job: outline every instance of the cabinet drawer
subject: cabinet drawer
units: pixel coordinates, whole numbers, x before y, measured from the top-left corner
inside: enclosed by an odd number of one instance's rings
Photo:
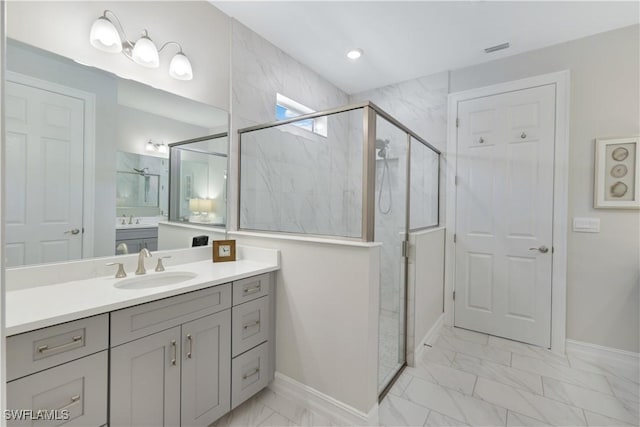
[[[238,305],[264,296],[269,293],[270,275],[271,274],[267,273],[261,275],[247,278],[236,281],[233,282],[233,305]]]
[[[111,328],[111,347],[115,346],[167,329],[198,318],[224,310],[231,306],[231,283],[213,287],[176,296],[112,312],[110,316]]]
[[[158,227],[152,228],[145,228],[123,229],[116,229],[116,240],[142,239],[153,238],[158,238]]]
[[[232,360],[232,410],[266,386],[270,380],[269,363],[269,343],[263,343],[263,344],[237,357]]]
[[[108,348],[108,314],[103,314],[45,328],[22,334],[7,337],[7,380],[9,381],[103,350]]]
[[[7,383],[7,408],[15,410],[56,410],[60,411],[57,415],[64,419],[52,422],[24,420],[7,422],[9,426],[33,425],[98,426],[107,423],[107,350]]]
[[[268,340],[270,318],[269,313],[269,295],[238,306],[234,306],[232,310],[232,356],[234,357]]]

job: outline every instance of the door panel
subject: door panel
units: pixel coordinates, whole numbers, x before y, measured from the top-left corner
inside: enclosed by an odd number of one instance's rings
[[[145,337],[111,349],[110,392],[110,424],[114,426],[176,426],[180,424],[180,326]]]
[[[7,266],[63,261],[82,258],[83,184],[84,116],[84,102],[80,99],[15,82],[6,81],[7,172],[6,177],[7,215],[6,231],[7,245],[13,249],[8,252]],[[73,234],[69,231],[78,229],[79,233]]]
[[[181,426],[207,426],[230,410],[231,398],[231,374],[229,368],[231,364],[231,313],[229,309],[225,311],[196,320],[182,325],[183,360],[182,371],[182,385]]]
[[[553,165],[555,118],[555,85],[549,85],[461,102],[458,107],[459,120],[458,137],[456,247],[456,280],[455,325],[546,347],[550,347],[551,296],[551,274],[552,250],[542,253],[536,249],[545,246],[551,249],[553,204]]]

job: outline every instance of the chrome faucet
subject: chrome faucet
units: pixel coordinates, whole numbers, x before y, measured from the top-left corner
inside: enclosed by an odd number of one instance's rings
[[[146,271],[144,263],[144,258],[149,257],[151,257],[151,253],[149,252],[147,248],[144,248],[140,250],[138,257],[138,264],[137,269],[135,272],[136,275],[139,275],[146,274]]]

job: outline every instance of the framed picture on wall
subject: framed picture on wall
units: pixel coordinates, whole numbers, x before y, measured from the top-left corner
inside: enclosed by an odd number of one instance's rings
[[[635,209],[640,209],[640,181],[639,166],[640,160],[639,137],[633,137],[610,139],[597,139],[595,147],[595,171],[594,194],[594,208]]]

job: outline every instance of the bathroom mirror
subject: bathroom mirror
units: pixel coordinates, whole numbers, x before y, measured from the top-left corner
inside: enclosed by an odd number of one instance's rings
[[[5,81],[6,165],[5,194],[6,200],[5,231],[7,267],[11,267],[115,255],[117,228],[134,228],[138,223],[150,228],[168,219],[168,144],[228,132],[228,113],[224,110],[122,78],[97,68],[86,66],[48,51],[7,38],[6,59],[7,71]],[[226,156],[228,139],[218,150]],[[226,158],[223,166],[221,162],[219,174],[227,173]],[[216,221],[217,225],[224,227],[224,221]]]

